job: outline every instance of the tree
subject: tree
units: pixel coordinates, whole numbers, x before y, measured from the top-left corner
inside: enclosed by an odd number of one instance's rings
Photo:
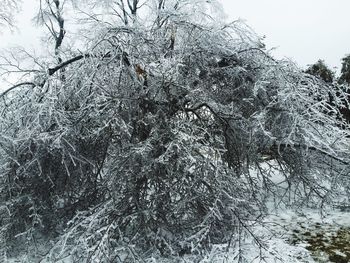
[[[342,59],[341,75],[340,75],[339,79],[339,83],[342,84],[350,84],[350,55],[348,55],[343,58]]]
[[[349,106],[348,99],[349,101],[347,89],[343,85],[338,85],[338,83],[342,83],[345,78],[346,73],[346,62],[343,63],[342,74],[339,78],[337,84],[335,81],[334,72],[328,68],[325,64],[323,60],[318,60],[318,62],[310,66],[305,72],[318,78],[324,81],[328,85],[330,90],[336,91],[339,101],[337,102],[333,101],[337,98],[334,98],[331,92],[328,99],[329,109],[325,111],[331,116],[338,118],[342,118],[349,122],[350,120],[350,114],[348,104]],[[334,107],[337,103],[338,107],[336,112],[334,111]],[[322,98],[319,99],[322,100]]]
[[[349,88],[350,80],[350,55],[346,55],[342,60],[342,63],[341,74],[338,80],[338,84],[339,83],[341,87],[340,87],[344,97],[342,105],[340,110],[342,114],[349,124],[350,122],[350,86]]]
[[[334,111],[337,105],[329,107],[327,100],[330,91],[324,83],[310,77],[287,61],[277,61],[268,54],[257,36],[241,20],[228,24],[217,23],[206,12],[216,1],[151,1],[146,6],[140,1],[127,1],[75,2],[76,7],[84,13],[85,4],[97,4],[84,21],[92,24],[93,29],[81,37],[85,40],[84,50],[62,49],[61,42],[57,53],[42,63],[37,60],[25,82],[17,84],[1,94],[0,143],[0,166],[3,182],[1,188],[3,194],[1,202],[10,209],[11,223],[7,226],[9,245],[23,237],[29,240],[42,238],[56,242],[44,257],[49,263],[70,256],[74,262],[134,262],[166,257],[168,262],[185,256],[201,258],[216,244],[225,243],[232,247],[240,237],[237,226],[249,233],[249,224],[265,213],[267,200],[272,195],[283,204],[304,203],[319,205],[331,201],[335,190],[347,184],[346,179],[338,180],[349,166],[349,149],[344,146],[350,131],[338,128],[343,122],[325,114],[323,110]],[[60,22],[57,1],[47,1],[50,21]],[[271,170],[279,170],[285,176],[286,188],[270,179]],[[61,24],[58,29],[49,28],[56,45],[63,29]],[[266,167],[264,160],[266,156],[275,160]],[[101,10],[111,15],[99,16]]]
[[[318,77],[327,83],[332,83],[334,79],[334,72],[327,67],[323,60],[318,60],[316,63],[310,66],[309,67],[305,72],[309,74]]]
[[[20,7],[20,2],[22,1],[8,0],[1,0],[0,3],[0,27],[8,26],[9,27],[14,27],[14,21],[13,16],[14,18],[14,12],[19,11]]]

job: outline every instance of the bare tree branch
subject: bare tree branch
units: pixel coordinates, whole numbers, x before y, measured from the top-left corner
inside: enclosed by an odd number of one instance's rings
[[[24,83],[20,83],[13,86],[0,94],[0,98],[4,97],[6,94],[15,89],[22,86],[30,86],[35,87],[36,85],[32,82],[22,82]]]

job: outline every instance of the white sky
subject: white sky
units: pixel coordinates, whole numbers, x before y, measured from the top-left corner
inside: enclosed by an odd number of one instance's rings
[[[293,60],[303,67],[316,61],[323,58],[330,67],[340,67],[341,64],[340,59],[346,54],[350,53],[350,15],[348,14],[350,9],[350,0],[219,0],[224,4],[224,9],[230,20],[243,19],[261,36],[266,36],[265,42],[268,48],[276,47],[277,49],[273,54],[279,58],[287,57]],[[24,0],[23,12],[17,16],[19,33],[17,32],[11,34],[5,31],[0,36],[0,47],[9,47],[13,45],[22,45],[28,48],[39,45],[38,35],[32,24],[31,19],[38,1],[36,0]]]
[[[224,5],[225,11],[231,19],[243,18],[259,35],[266,35],[265,42],[268,48],[277,47],[277,51],[273,53],[278,57],[288,57],[295,61],[301,66],[314,63],[319,59],[324,59],[327,64],[331,67],[341,67],[341,58],[350,53],[350,0],[220,0]]]

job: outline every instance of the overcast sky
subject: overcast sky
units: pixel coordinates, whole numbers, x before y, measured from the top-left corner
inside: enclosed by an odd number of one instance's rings
[[[286,57],[293,60],[303,67],[316,61],[320,58],[324,59],[329,66],[334,67],[340,67],[340,59],[346,54],[350,53],[350,16],[348,15],[350,8],[350,0],[219,0],[224,4],[224,9],[230,20],[235,20],[239,18],[244,19],[259,35],[266,36],[265,42],[268,48],[276,47],[278,49],[274,53],[277,58]],[[15,44],[27,47],[38,45],[37,36],[35,30],[31,29],[32,25],[30,20],[33,15],[36,0],[24,0],[24,7],[22,13],[17,17],[20,34],[11,34],[4,32],[1,36],[0,47],[9,46]]]
[[[220,0],[224,5],[225,10],[231,19],[243,18],[259,35],[266,35],[266,42],[268,48],[277,47],[277,51],[274,54],[278,57],[287,57],[292,59],[302,66],[313,63],[319,59],[324,59],[328,65],[332,67],[341,65],[340,59],[350,52],[350,0]]]

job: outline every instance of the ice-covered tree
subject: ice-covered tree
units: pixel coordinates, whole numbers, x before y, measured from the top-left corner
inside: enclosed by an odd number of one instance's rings
[[[11,28],[15,26],[15,20],[14,22],[15,13],[19,11],[20,9],[20,5],[21,1],[11,0],[1,0],[0,3],[0,27],[9,27]]]
[[[345,97],[346,99],[343,100],[344,102],[340,110],[342,114],[349,124],[350,122],[350,85],[350,55],[348,55],[343,58],[342,59],[342,64],[340,78],[339,76],[338,82],[342,91],[343,93],[344,91]]]
[[[342,57],[342,61],[341,74],[339,78],[339,83],[343,84],[344,83],[348,85],[350,84],[350,55],[348,55],[343,58]]]
[[[334,72],[327,66],[323,60],[319,60],[314,64],[309,66],[307,70],[306,69],[306,73],[313,75],[320,78],[327,83],[332,83],[334,80]]]
[[[251,222],[258,223],[272,195],[278,204],[321,205],[331,200],[337,191],[346,188],[349,165],[348,129],[341,128],[345,123],[330,113],[336,111],[339,94],[287,61],[277,61],[268,54],[260,40],[250,28],[240,21],[227,24],[214,18],[216,1],[163,0],[143,1],[106,1],[74,2],[74,6],[82,15],[79,48],[61,48],[64,35],[62,10],[59,1],[46,1],[48,11],[41,21],[49,26],[55,45],[55,53],[48,59],[35,59],[31,71],[24,71],[26,80],[1,93],[0,154],[2,202],[10,211],[11,223],[7,227],[9,244],[23,237],[27,240],[42,238],[55,242],[43,258],[49,263],[70,256],[74,262],[139,262],[166,257],[169,262],[183,256],[201,258],[217,243],[234,247],[243,229],[248,233]],[[273,182],[271,173],[278,170],[284,177],[284,184]],[[327,103],[330,91],[335,100],[334,106]]]
[[[347,121],[350,122],[349,97],[349,91],[345,80],[346,78],[346,58],[343,59],[343,64],[341,72],[341,76],[338,78],[338,82],[335,78],[335,73],[327,66],[323,60],[319,60],[314,64],[309,66],[305,72],[318,78],[324,81],[329,87],[330,92],[328,98],[328,103],[332,110],[328,113],[332,116],[336,116],[336,118],[342,118]],[[337,98],[332,97],[335,90],[337,94]],[[334,112],[334,108],[337,104],[337,112]],[[335,101],[338,97],[338,101],[336,103]]]

